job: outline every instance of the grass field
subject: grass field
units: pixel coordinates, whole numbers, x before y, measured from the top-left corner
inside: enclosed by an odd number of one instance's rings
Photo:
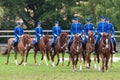
[[[99,71],[94,69],[93,62],[92,60],[92,64],[91,69],[86,69],[83,65],[83,70],[81,73],[79,70],[79,65],[78,63],[78,68],[77,72],[73,72],[72,70],[72,66],[71,64],[68,68],[66,65],[67,65],[67,61],[65,61],[65,66],[63,67],[60,63],[58,66],[54,67],[51,66],[51,61],[49,61],[49,65],[47,66],[46,67],[44,60],[41,66],[38,66],[34,65],[33,54],[32,52],[31,54],[29,54],[28,60],[28,64],[26,66],[20,65],[21,66],[16,66],[14,62],[14,54],[11,54],[10,56],[10,60],[8,65],[5,65],[6,60],[6,56],[0,55],[0,80],[120,80],[120,61],[118,62],[114,62],[113,65],[113,69],[110,69],[109,67],[109,72],[99,72]],[[39,63],[41,55],[39,54],[37,54],[37,60]],[[120,54],[119,53],[114,56],[120,57]],[[18,57],[19,62],[21,58],[19,54]],[[66,53],[66,57],[68,56]]]

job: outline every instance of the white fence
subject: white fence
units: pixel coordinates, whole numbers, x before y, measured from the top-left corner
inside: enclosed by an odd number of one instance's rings
[[[5,38],[14,37],[14,31],[12,30],[0,30],[0,38]],[[32,36],[30,37],[35,37],[35,30],[24,30],[24,33],[30,34]],[[50,34],[52,33],[52,30],[43,30],[43,31],[46,35],[47,33]],[[115,31],[115,37],[120,37],[120,34],[119,36],[120,32],[120,31]],[[70,30],[61,30],[64,32],[68,32],[69,34]]]

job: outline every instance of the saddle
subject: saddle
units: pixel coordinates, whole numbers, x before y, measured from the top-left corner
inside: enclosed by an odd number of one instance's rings
[[[19,41],[17,42],[16,43],[13,39],[12,46],[14,47],[18,46]]]

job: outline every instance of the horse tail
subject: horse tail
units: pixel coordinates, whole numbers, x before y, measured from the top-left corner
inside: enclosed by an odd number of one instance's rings
[[[6,48],[2,53],[2,55],[7,55],[8,52],[8,48]]]

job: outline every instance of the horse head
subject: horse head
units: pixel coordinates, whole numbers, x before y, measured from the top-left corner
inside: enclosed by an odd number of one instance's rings
[[[75,36],[75,44],[79,44],[80,42],[80,36],[81,35],[77,34]]]
[[[22,42],[27,44],[31,42],[30,41],[31,38],[29,34],[24,34],[23,37],[21,37]]]
[[[109,35],[110,34],[104,33],[103,34],[101,39],[102,41],[101,46],[102,44],[102,49],[110,48],[108,47],[109,41],[108,43]]]
[[[59,42],[61,46],[61,48],[67,48],[68,40],[68,36],[66,35],[69,35],[65,32],[63,32],[61,34],[60,33]]]
[[[44,38],[44,42],[46,45],[49,41],[50,37],[49,35],[45,35],[43,38]]]
[[[60,43],[63,44],[68,42],[67,32],[66,34],[66,32],[62,32],[60,35]]]
[[[94,32],[90,30],[88,32],[88,42],[93,43],[94,45],[95,41],[94,36]]]

